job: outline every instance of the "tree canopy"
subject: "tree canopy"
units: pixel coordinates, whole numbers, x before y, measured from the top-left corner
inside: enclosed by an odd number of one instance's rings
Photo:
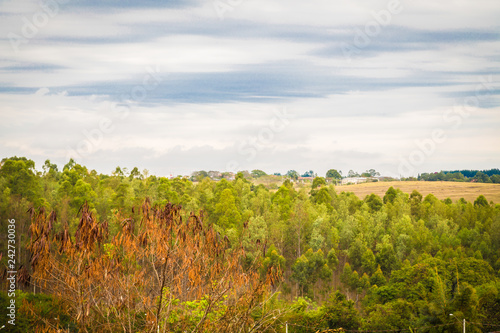
[[[467,318],[471,331],[482,331],[500,326],[500,205],[490,202],[487,193],[470,202],[463,200],[440,200],[430,193],[424,197],[418,192],[406,193],[390,187],[383,197],[371,193],[362,199],[347,191],[341,191],[321,176],[308,183],[293,182],[298,173],[292,170],[277,184],[267,184],[265,175],[253,179],[259,172],[237,174],[232,177],[211,179],[208,171],[190,179],[159,177],[134,168],[115,167],[107,174],[101,174],[71,160],[61,169],[47,160],[38,173],[32,160],[14,157],[2,160],[0,168],[0,247],[7,250],[7,222],[15,218],[19,249],[16,268],[22,275],[18,297],[19,332],[53,329],[79,331],[150,331],[159,325],[162,331],[226,331],[238,326],[244,331],[282,332],[286,322],[299,332],[338,329],[366,330],[458,331],[457,319]],[[0,296],[0,315],[5,315],[7,298],[5,287]],[[5,273],[9,258],[4,251],[0,260]]]

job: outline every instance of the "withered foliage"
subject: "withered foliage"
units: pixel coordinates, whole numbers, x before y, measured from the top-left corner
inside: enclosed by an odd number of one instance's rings
[[[33,271],[31,282],[64,302],[70,315],[83,331],[102,332],[131,331],[156,332],[247,332],[272,330],[272,324],[281,314],[266,309],[262,306],[272,295],[272,286],[280,279],[279,269],[271,267],[262,273],[261,258],[256,258],[251,265],[243,265],[245,254],[242,244],[230,244],[228,237],[221,237],[212,226],[204,222],[202,212],[198,216],[193,213],[183,221],[181,207],[169,203],[163,207],[153,207],[147,198],[141,208],[141,221],[129,218],[121,219],[117,234],[109,238],[108,224],[97,222],[88,205],[84,204],[81,209],[81,219],[73,236],[65,225],[59,232],[53,231],[57,216],[53,212],[47,216],[44,210],[30,210],[31,218],[31,266]]]

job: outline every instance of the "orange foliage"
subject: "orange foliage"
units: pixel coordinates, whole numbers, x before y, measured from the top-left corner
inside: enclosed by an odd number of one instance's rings
[[[98,223],[86,203],[81,207],[81,218],[75,234],[71,236],[67,226],[57,233],[52,229],[57,217],[53,212],[47,218],[45,210],[31,210],[31,264],[33,271],[32,282],[42,288],[44,292],[60,298],[68,308],[68,313],[83,331],[125,331],[164,332],[188,330],[192,332],[204,331],[221,332],[261,330],[270,325],[275,314],[263,312],[258,319],[251,315],[271,292],[270,286],[280,278],[279,270],[271,267],[264,276],[260,272],[262,258],[258,258],[248,267],[241,266],[246,254],[241,244],[230,244],[227,237],[222,238],[211,226],[192,213],[186,222],[182,220],[180,207],[169,203],[164,207],[152,207],[147,198],[141,207],[142,217],[140,221],[129,218],[121,219],[118,233],[109,239],[107,222]],[[195,320],[186,303],[204,299],[204,305]]]

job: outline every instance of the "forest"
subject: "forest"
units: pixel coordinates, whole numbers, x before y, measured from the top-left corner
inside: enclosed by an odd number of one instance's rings
[[[482,171],[476,170],[463,170],[447,171],[443,171],[432,173],[423,173],[418,176],[418,180],[431,181],[449,181],[468,182],[472,181],[482,183],[500,183],[500,169],[491,169]]]
[[[405,193],[390,187],[382,198],[374,194],[359,198],[349,192],[341,192],[319,176],[309,185],[298,188],[288,179],[277,186],[257,185],[244,173],[238,173],[234,180],[202,178],[196,181],[181,177],[170,179],[149,174],[148,170],[118,168],[109,175],[99,173],[71,160],[61,168],[47,160],[39,172],[32,160],[24,157],[3,158],[0,169],[0,256],[3,270],[0,298],[0,325],[7,321],[8,291],[8,225],[15,219],[17,288],[15,297],[17,309],[16,326],[7,327],[13,332],[336,332],[344,331],[439,332],[462,332],[464,318],[467,332],[500,332],[500,206],[481,195],[474,201],[438,199],[431,194],[424,197],[416,191]]]

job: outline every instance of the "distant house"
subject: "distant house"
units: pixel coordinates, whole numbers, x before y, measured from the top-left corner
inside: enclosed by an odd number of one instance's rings
[[[222,173],[218,171],[209,171],[208,174],[209,178],[213,180],[220,180],[222,177]]]
[[[343,178],[341,183],[342,185],[353,184],[358,184],[367,182],[369,178],[363,177],[346,177],[348,178]]]
[[[348,178],[343,178],[341,181],[341,185],[354,184],[359,184],[369,182],[376,182],[381,181],[385,178],[389,178],[387,177],[346,177]]]

